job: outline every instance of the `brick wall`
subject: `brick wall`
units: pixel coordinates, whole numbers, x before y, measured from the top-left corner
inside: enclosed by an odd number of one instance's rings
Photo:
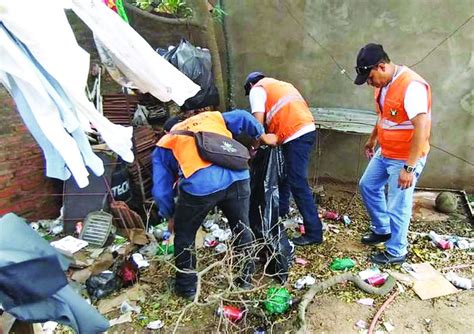
[[[45,174],[43,153],[25,126],[15,106],[14,102],[4,87],[0,85],[0,216],[9,212],[13,212],[31,221],[49,218],[56,218],[59,214],[59,209],[62,201],[61,196],[51,196],[51,194],[62,192],[62,182],[47,178]]]

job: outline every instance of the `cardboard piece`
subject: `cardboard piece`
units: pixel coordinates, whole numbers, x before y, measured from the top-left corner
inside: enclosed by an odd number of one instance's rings
[[[458,292],[458,290],[439,272],[435,269],[428,263],[421,263],[419,264],[413,264],[411,265],[414,270],[416,275],[413,286],[413,289],[418,296],[423,300],[425,300],[433,298],[451,294]]]

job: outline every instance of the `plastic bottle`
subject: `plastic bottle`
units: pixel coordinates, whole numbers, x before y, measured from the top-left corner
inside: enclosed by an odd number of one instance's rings
[[[215,313],[219,316],[223,316],[233,322],[236,322],[242,319],[244,315],[245,311],[238,308],[239,307],[233,306],[224,306],[219,308]]]
[[[463,250],[468,249],[469,249],[470,245],[469,241],[465,239],[461,239],[457,240],[456,244],[458,248]]]
[[[472,289],[472,280],[467,278],[464,278],[459,276],[455,273],[454,272],[450,272],[446,274],[446,279],[452,283],[455,286],[459,288],[468,290]]]
[[[158,244],[156,255],[162,255],[173,254],[174,252],[174,245],[167,242],[162,242],[159,246]]]
[[[287,289],[283,288],[272,287],[268,289],[266,298],[264,302],[265,309],[271,314],[281,314],[286,312],[292,304],[292,298],[290,294]]]
[[[343,215],[341,218],[341,219],[343,223],[346,227],[350,225],[352,221],[351,220],[348,215]]]
[[[441,249],[445,250],[448,249],[452,248],[452,243],[448,242],[450,241],[445,240],[433,231],[429,231],[429,236],[433,243]]]

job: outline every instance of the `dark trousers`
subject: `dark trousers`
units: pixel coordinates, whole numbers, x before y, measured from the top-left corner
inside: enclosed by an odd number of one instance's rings
[[[195,196],[180,190],[180,192],[175,211],[175,237],[174,241],[175,253],[175,263],[177,268],[181,270],[194,270],[196,263],[194,244],[197,231],[210,210],[217,206],[221,209],[227,218],[234,237],[236,237],[235,244],[237,252],[245,248],[247,253],[252,240],[252,235],[249,228],[249,204],[250,190],[249,179],[235,182],[226,189],[206,196]],[[189,291],[196,288],[197,276],[193,273],[176,272],[176,283],[175,287],[177,291]],[[250,254],[246,254],[249,258],[244,265],[244,269],[249,275],[254,269]]]
[[[290,190],[295,201],[304,223],[307,238],[322,239],[322,227],[315,202],[308,184],[308,172],[309,158],[316,139],[316,131],[313,131],[282,145],[286,177],[282,179],[279,185],[279,213],[281,217],[289,212],[289,208]]]

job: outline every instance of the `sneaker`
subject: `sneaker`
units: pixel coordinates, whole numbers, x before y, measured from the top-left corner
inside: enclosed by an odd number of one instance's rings
[[[374,263],[383,265],[390,264],[401,264],[401,263],[405,262],[407,256],[406,255],[397,257],[390,254],[386,251],[382,251],[372,256],[370,260]]]
[[[366,245],[375,245],[386,242],[387,241],[391,238],[391,233],[387,234],[377,234],[373,232],[369,232],[371,233],[365,235],[361,238],[361,242]]]

